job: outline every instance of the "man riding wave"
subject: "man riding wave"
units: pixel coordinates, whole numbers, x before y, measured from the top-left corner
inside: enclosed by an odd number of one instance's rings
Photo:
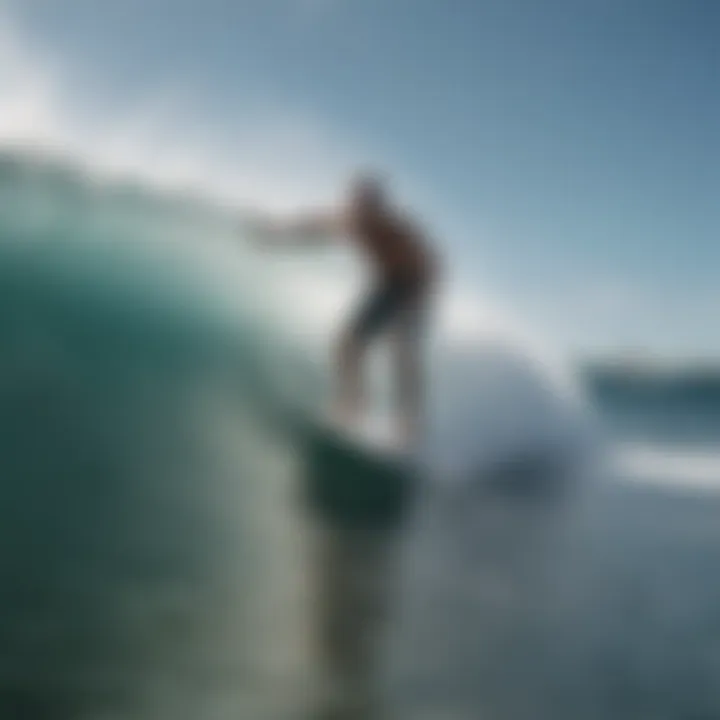
[[[424,232],[408,217],[391,204],[382,183],[372,175],[362,175],[352,182],[346,203],[340,209],[314,214],[287,222],[269,222],[262,225],[265,232],[295,234],[319,240],[348,239],[367,259],[374,279],[370,289],[340,334],[335,353],[336,384],[331,415],[340,423],[355,424],[363,413],[365,397],[362,363],[366,350],[372,341],[387,332],[392,333],[395,344],[395,359],[397,403],[399,414],[399,431],[403,442],[409,444],[416,440],[420,431],[423,414],[422,340],[431,295],[438,277],[438,263]]]

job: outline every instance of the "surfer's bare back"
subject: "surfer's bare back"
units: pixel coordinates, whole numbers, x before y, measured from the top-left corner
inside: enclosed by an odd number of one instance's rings
[[[373,176],[363,176],[352,181],[346,206],[338,211],[316,214],[288,222],[268,223],[263,229],[274,233],[293,234],[311,241],[345,238],[354,243],[367,258],[373,271],[375,282],[341,334],[336,353],[336,389],[333,414],[340,422],[354,424],[360,416],[365,398],[361,362],[369,343],[385,332],[391,332],[395,341],[397,395],[400,415],[400,431],[404,441],[409,442],[416,438],[422,414],[422,349],[421,342],[429,301],[438,273],[437,262],[424,234],[409,218],[390,203],[382,183]]]

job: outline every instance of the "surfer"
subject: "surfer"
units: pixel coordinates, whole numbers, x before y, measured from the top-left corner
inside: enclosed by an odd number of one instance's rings
[[[352,182],[344,207],[284,222],[263,223],[262,230],[273,233],[292,234],[311,242],[345,238],[354,244],[369,262],[373,277],[370,289],[340,334],[335,353],[335,391],[331,416],[341,423],[353,425],[361,415],[365,398],[362,363],[366,351],[371,342],[386,332],[392,332],[395,348],[396,393],[401,441],[410,444],[417,438],[423,414],[422,337],[430,296],[438,274],[436,258],[428,244],[426,235],[413,220],[391,203],[383,183],[374,175],[360,175]]]

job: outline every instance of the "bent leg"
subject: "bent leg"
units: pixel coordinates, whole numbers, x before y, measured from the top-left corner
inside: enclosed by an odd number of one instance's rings
[[[362,368],[362,363],[365,346],[363,339],[350,329],[344,333],[338,345],[335,360],[335,387],[332,414],[334,419],[341,423],[354,423],[363,411],[364,395],[364,386]]]
[[[353,423],[357,421],[364,410],[364,404],[366,399],[362,364],[368,343],[382,328],[388,320],[390,312],[393,308],[393,299],[392,288],[380,285],[364,302],[342,335],[338,344],[335,357],[335,376],[336,384],[332,415],[342,423]]]
[[[424,428],[425,418],[425,386],[422,338],[423,326],[422,309],[419,304],[414,303],[409,307],[404,309],[398,320],[398,325],[394,333],[395,351],[396,396],[399,428],[403,441],[408,444],[413,444],[419,439]]]

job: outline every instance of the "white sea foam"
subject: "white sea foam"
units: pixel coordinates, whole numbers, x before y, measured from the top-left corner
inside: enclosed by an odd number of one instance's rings
[[[623,477],[633,481],[695,488],[720,490],[720,453],[705,449],[686,447],[674,448],[660,445],[633,443],[625,443],[619,445],[616,451],[614,460]]]

